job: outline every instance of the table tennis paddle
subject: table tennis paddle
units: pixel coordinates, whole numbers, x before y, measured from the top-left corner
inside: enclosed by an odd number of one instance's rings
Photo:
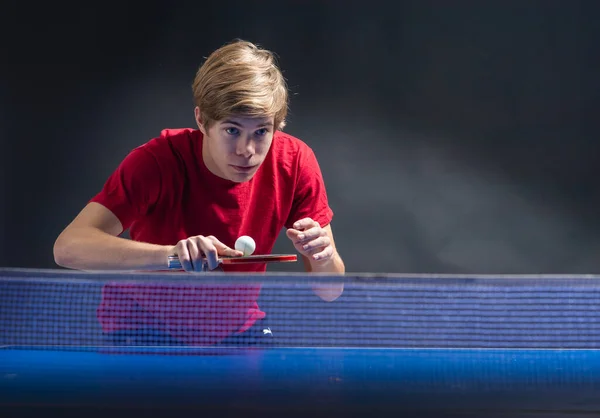
[[[269,255],[256,255],[237,257],[228,257],[224,256],[218,258],[218,263],[226,265],[253,264],[258,263],[272,263],[293,262],[297,261],[297,255],[293,254],[271,254]],[[177,255],[168,256],[168,263],[169,269],[182,269],[182,265]],[[203,265],[207,265],[207,260],[203,261]]]

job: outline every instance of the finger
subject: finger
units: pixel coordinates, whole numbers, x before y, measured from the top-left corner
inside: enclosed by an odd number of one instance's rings
[[[188,250],[186,240],[182,240],[177,243],[175,251],[177,255],[183,270],[188,271],[193,271],[193,265],[191,261],[191,257]]]
[[[241,251],[236,250],[231,248],[224,244],[215,237],[214,236],[211,236],[207,237],[213,244],[217,250],[218,255],[222,255],[234,257],[240,257],[244,255],[245,254]]]
[[[293,226],[295,229],[302,230],[314,227],[320,227],[319,223],[310,218],[304,218],[295,222]]]
[[[219,255],[222,255],[232,257],[240,257],[244,255],[245,254],[241,251],[236,250],[231,248],[224,245],[222,247],[217,244],[216,247]]]
[[[298,241],[298,235],[302,232],[291,228],[286,230],[286,236],[291,240],[294,242]]]
[[[307,243],[303,245],[302,244],[302,248],[305,252],[310,253],[314,251],[319,250],[330,245],[330,241],[329,237],[326,236],[322,236]]]
[[[204,237],[198,237],[198,241],[199,247],[206,259],[206,261],[209,270],[213,270],[219,266],[218,257],[218,253],[216,248],[211,239]],[[202,271],[202,265],[200,265],[200,271]]]
[[[328,246],[322,251],[314,254],[310,257],[314,260],[320,260],[318,261],[331,259],[333,255],[333,248],[330,246]]]
[[[192,267],[192,271],[198,272],[202,272],[203,254],[202,250],[199,245],[196,239],[187,239],[187,249],[189,253]]]
[[[297,237],[297,242],[301,244],[303,244],[315,239],[321,236],[323,236],[324,232],[323,228],[318,227],[314,227],[304,231],[300,232]]]

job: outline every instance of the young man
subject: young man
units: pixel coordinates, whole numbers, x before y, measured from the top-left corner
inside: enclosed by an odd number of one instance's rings
[[[235,41],[213,52],[199,69],[193,82],[194,114],[198,129],[166,129],[157,137],[131,151],[107,180],[103,188],[65,229],[55,241],[54,256],[57,264],[67,268],[87,270],[162,270],[167,268],[168,255],[178,255],[184,271],[202,271],[202,260],[206,259],[210,270],[217,268],[217,255],[242,256],[233,248],[236,239],[244,234],[253,237],[256,243],[255,254],[269,254],[282,228],[287,228],[286,235],[302,258],[307,272],[344,273],[344,264],[336,249],[331,227],[333,213],[328,204],[325,186],[317,160],[311,149],[300,140],[283,132],[288,104],[287,86],[271,52],[244,41]],[[146,284],[113,284],[105,286],[98,314],[104,332],[121,342],[132,343],[132,335],[150,335],[150,339],[198,345],[213,345],[264,330],[260,322],[265,316],[256,303],[261,287],[257,285],[195,285],[161,286]],[[314,285],[315,294],[330,302],[342,294],[343,285]],[[224,271],[265,272],[264,263],[240,266],[222,266]],[[118,236],[129,228],[131,241]]]

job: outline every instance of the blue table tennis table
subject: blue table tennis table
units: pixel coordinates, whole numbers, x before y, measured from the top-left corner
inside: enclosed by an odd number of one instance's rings
[[[540,416],[575,417],[600,415],[600,352],[593,350],[506,350],[290,348],[201,350],[132,348],[115,350],[105,349],[41,350],[23,348],[3,348],[0,354],[0,411],[2,417],[39,416],[99,417],[144,416],[317,416],[463,416],[499,417]]]
[[[308,336],[298,346],[288,343],[274,347],[119,347],[72,345],[21,345],[13,332],[14,315],[0,324],[8,336],[0,350],[0,416],[128,417],[133,416],[196,417],[205,416],[352,417],[585,417],[600,416],[600,312],[600,283],[597,277],[425,277],[379,278],[370,276],[367,281],[347,278],[347,298],[371,302],[376,288],[380,297],[375,306],[363,305],[368,317],[361,317],[360,330],[340,343],[317,347]],[[32,283],[14,272],[1,273],[10,279],[0,286],[0,295],[5,305],[17,283]],[[345,301],[339,300],[339,306],[325,314],[338,318],[335,327],[345,336],[344,322],[339,320]],[[395,335],[379,346],[373,342],[381,339],[377,321],[386,321],[386,331]],[[383,302],[400,308],[393,313],[389,305],[384,317],[374,313]],[[59,276],[28,272],[47,283]],[[456,319],[466,312],[475,322]],[[393,301],[387,300],[391,287],[395,290]],[[95,283],[86,276],[77,283]],[[302,282],[302,277],[294,277],[294,283]],[[60,272],[62,281],[71,279]],[[323,316],[315,316],[314,321],[323,321]],[[453,288],[459,290],[448,300]],[[417,316],[411,309],[421,310]]]

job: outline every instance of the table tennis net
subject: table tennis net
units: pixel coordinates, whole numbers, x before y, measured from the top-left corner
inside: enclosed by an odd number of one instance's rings
[[[130,276],[5,270],[0,274],[0,346],[39,346],[90,347],[112,345],[123,346],[164,346],[215,347],[238,345],[267,345],[300,347],[485,348],[598,348],[600,344],[600,284],[596,279],[579,278],[433,277],[428,276],[323,278],[304,276],[223,276],[215,277],[162,275],[154,274]],[[323,285],[334,286],[343,280],[344,292],[335,301],[325,301],[316,295],[312,285],[317,281]]]

